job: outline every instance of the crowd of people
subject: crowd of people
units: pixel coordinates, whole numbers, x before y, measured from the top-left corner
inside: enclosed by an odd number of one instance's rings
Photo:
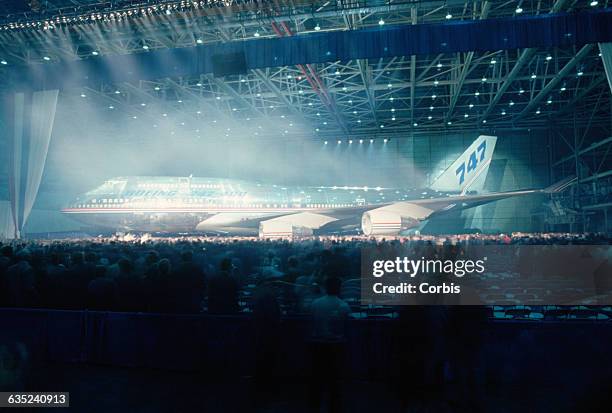
[[[458,256],[476,245],[609,245],[610,239],[600,234],[538,234],[516,233],[495,235],[478,234],[443,236],[418,235],[386,239],[335,236],[288,240],[266,240],[236,237],[211,238],[194,236],[186,237],[117,236],[106,238],[63,240],[21,240],[0,242],[0,307],[76,309],[168,313],[206,313],[218,315],[250,314],[253,326],[255,404],[266,403],[266,392],[274,386],[274,364],[280,350],[281,320],[283,313],[311,314],[311,333],[307,339],[312,363],[308,399],[315,411],[323,402],[322,397],[327,394],[328,411],[342,411],[341,383],[349,337],[346,321],[360,301],[348,302],[343,287],[349,282],[360,278],[361,253],[366,248],[408,250],[418,256]],[[488,312],[479,306],[449,308],[417,306],[397,308],[395,344],[402,349],[396,363],[402,373],[396,380],[398,397],[403,406],[420,399],[430,389],[440,389],[450,370],[461,387],[463,404],[476,407],[481,393],[477,378],[482,377],[481,343]],[[20,360],[18,345],[11,353],[0,345],[0,359]],[[10,383],[13,388],[19,375],[13,373]]]
[[[444,236],[420,235],[389,239],[375,239],[364,237],[319,237],[297,240],[266,240],[238,237],[164,237],[138,236],[99,238],[80,240],[17,240],[0,243],[0,307],[19,307],[191,313],[232,314],[251,310],[261,296],[257,291],[263,288],[270,289],[285,313],[310,313],[311,301],[323,295],[325,278],[334,277],[342,281],[360,278],[360,255],[363,248],[381,246],[404,248],[408,246],[417,255],[429,256],[467,248],[471,245],[522,244],[608,244],[610,239],[600,234],[541,234],[516,233],[495,235],[472,234]]]

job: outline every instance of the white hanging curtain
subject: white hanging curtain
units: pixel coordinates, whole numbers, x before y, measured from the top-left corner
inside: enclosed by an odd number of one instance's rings
[[[7,239],[11,239],[14,237],[15,233],[13,218],[11,211],[11,203],[8,201],[0,201],[0,240]]]
[[[9,119],[9,141],[11,146],[10,177],[9,183],[11,206],[15,238],[20,238],[22,230],[34,204],[42,176],[47,155],[56,109],[58,94],[58,90],[46,90],[46,91],[15,93],[12,98],[12,107],[9,106],[10,114]]]
[[[599,47],[606,75],[609,85],[611,91],[612,93],[612,43],[599,43]]]

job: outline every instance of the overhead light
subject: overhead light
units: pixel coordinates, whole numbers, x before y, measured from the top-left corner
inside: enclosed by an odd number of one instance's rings
[[[373,143],[374,141],[374,139],[370,139],[370,143]]]
[[[482,82],[486,82],[487,80],[486,76],[485,78],[484,76],[481,80]]]
[[[203,44],[203,40],[199,38],[196,40],[197,45],[198,44]]]
[[[464,118],[468,118],[470,116],[467,114],[468,113],[464,114]]]
[[[447,125],[452,125],[452,123],[453,122],[449,121],[448,120]]]
[[[389,88],[392,88],[393,85],[390,83],[386,86]]]
[[[328,141],[324,141],[324,145],[328,145]]]
[[[363,143],[363,139],[360,139],[359,142],[361,145]]]
[[[382,123],[380,126],[381,129],[385,127],[384,126]]]
[[[469,108],[473,108],[474,106],[474,104],[469,104]]]
[[[484,124],[488,123],[487,122],[486,119],[482,120],[483,125]]]
[[[510,101],[509,104],[509,106],[513,106],[515,103],[512,101]]]
[[[258,31],[257,30],[254,34],[254,37],[260,37],[260,35]]]
[[[523,94],[525,91],[525,90],[521,88],[519,91],[519,94]]]
[[[317,23],[314,28],[315,31],[320,31],[321,29],[320,25]]]
[[[442,66],[441,62],[440,64],[439,62],[436,66],[437,68],[441,68]]]
[[[436,99],[437,95],[433,94],[431,97],[432,99]]]
[[[343,141],[339,140],[338,139],[337,144],[341,144],[342,142]]]
[[[548,61],[552,60],[552,56],[551,55],[547,55],[547,57],[545,59]]]
[[[430,112],[432,110],[434,110],[434,106],[430,106],[429,108]]]
[[[385,22],[382,18],[378,21],[378,24],[382,26],[383,24],[384,26]]]
[[[2,60],[1,59],[0,64],[5,65],[9,64],[8,63],[6,60]]]
[[[537,77],[535,73],[531,75],[531,79],[536,79],[536,77]]]
[[[448,11],[445,17],[447,20],[452,19],[453,15],[452,17],[452,14],[449,12]]]
[[[428,120],[431,120],[432,118],[432,117],[430,114],[428,117]]]
[[[142,102],[144,103],[141,103],[142,108],[143,107],[146,106],[146,103]]]
[[[43,56],[43,60],[48,61],[52,60],[50,58],[50,57],[47,56]]]
[[[415,127],[419,126],[418,125],[418,123],[414,122],[413,125]]]
[[[388,141],[387,137],[386,139],[385,137],[383,140],[384,143],[387,143]]]
[[[562,92],[566,91],[566,87],[564,84],[560,89],[561,93]]]
[[[490,63],[492,64],[496,64],[497,63],[496,59],[491,59]]]
[[[394,121],[397,119],[394,117],[392,117],[391,120]]]
[[[478,92],[477,90],[475,93],[475,96],[479,96],[480,94],[479,90]]]
[[[83,98],[86,98],[86,94],[82,93],[80,96]]]
[[[118,90],[117,90],[113,93],[118,94],[122,93]]]
[[[594,7],[598,5],[598,1],[594,0],[590,2],[590,6]]]
[[[92,51],[91,55],[92,54],[94,56],[98,56],[99,54],[99,52],[97,51]]]
[[[502,110],[501,113],[501,115],[506,115],[506,111],[504,110]]]
[[[108,109],[113,110],[114,108],[113,104],[112,106],[111,104],[108,108]]]
[[[353,143],[353,140],[349,140],[348,143],[351,144]]]
[[[148,50],[149,48],[149,46],[145,44],[145,46],[144,44],[142,48],[145,50]]]
[[[523,10],[522,7],[518,6],[515,10],[515,13],[520,14],[524,11]]]
[[[553,103],[552,102],[552,99],[550,98],[549,98],[546,103],[549,104]]]
[[[577,72],[577,76],[582,76],[584,74],[582,69],[581,69]]]
[[[535,113],[538,114],[542,113],[541,112],[540,109],[537,109]]]
[[[165,13],[167,14],[165,15],[171,15],[171,11],[169,7],[167,8]]]

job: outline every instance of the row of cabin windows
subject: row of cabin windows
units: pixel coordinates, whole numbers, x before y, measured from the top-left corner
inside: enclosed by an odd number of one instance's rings
[[[116,207],[123,208],[144,208],[152,206],[158,206],[154,203],[148,202],[144,203],[138,202],[132,202],[128,203],[124,203],[120,205],[113,205],[108,203],[98,204],[78,204],[77,208],[112,208]],[[241,204],[242,207],[251,208],[286,208],[290,207],[288,204]],[[305,208],[334,208],[349,207],[353,204],[307,204]],[[220,203],[208,200],[207,205],[213,204],[218,207],[235,207],[236,204]],[[200,202],[193,206],[204,206],[204,202]],[[301,204],[293,204],[291,207],[301,207]]]
[[[215,189],[222,188],[222,185],[216,184],[193,184],[189,185],[185,183],[165,184],[148,184],[137,184],[138,188],[146,188],[161,189],[182,188],[186,186],[191,188],[206,189]]]

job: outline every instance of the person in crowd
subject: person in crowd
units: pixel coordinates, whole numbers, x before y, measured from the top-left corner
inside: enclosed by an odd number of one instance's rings
[[[34,307],[37,303],[37,294],[35,280],[35,274],[33,269],[29,262],[31,258],[30,250],[26,249],[22,249],[16,255],[17,262],[6,269],[5,281],[8,294],[8,306],[17,307]]]
[[[113,279],[106,276],[106,267],[102,266],[96,266],[96,277],[88,283],[88,301],[87,308],[93,310],[110,310],[115,306],[116,294],[116,285]]]
[[[329,412],[337,412],[342,410],[341,401],[340,382],[345,356],[346,332],[346,323],[350,313],[350,308],[348,304],[339,298],[341,286],[341,279],[336,276],[328,276],[325,281],[325,295],[313,301],[312,306],[312,334],[311,339],[312,363],[311,394],[311,402],[314,409],[319,407],[324,391],[329,391]]]
[[[202,309],[202,304],[205,294],[206,277],[201,267],[193,262],[193,252],[190,250],[185,250],[180,255],[180,261],[170,278],[170,290],[174,298],[174,308],[176,312],[187,313],[199,313]]]
[[[211,314],[235,314],[239,311],[238,302],[238,298],[239,286],[232,273],[232,264],[230,258],[224,258],[220,264],[220,271],[209,280],[208,285],[208,312]]]
[[[137,274],[131,261],[125,258],[118,260],[119,274],[115,280],[117,288],[117,307],[122,311],[141,311],[144,309],[143,300],[142,282],[141,277]]]

